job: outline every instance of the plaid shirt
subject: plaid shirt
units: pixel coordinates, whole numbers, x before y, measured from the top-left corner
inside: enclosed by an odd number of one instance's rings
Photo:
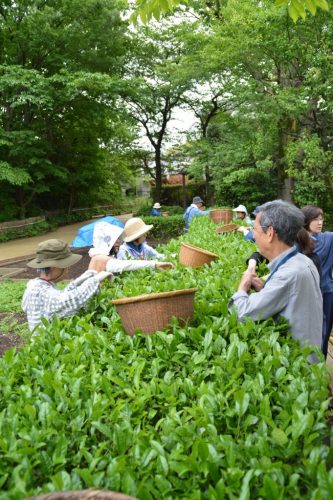
[[[94,272],[88,271],[72,282],[63,290],[58,290],[54,283],[38,278],[29,281],[23,296],[22,305],[23,310],[26,311],[29,328],[32,332],[41,322],[42,317],[51,322],[53,316],[57,314],[60,318],[73,315],[88,302],[91,297],[98,291],[100,283],[96,277]]]

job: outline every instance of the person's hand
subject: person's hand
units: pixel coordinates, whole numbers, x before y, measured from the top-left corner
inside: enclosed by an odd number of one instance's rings
[[[110,272],[104,271],[100,271],[102,272],[97,273],[96,278],[97,278],[99,282],[101,282],[107,278],[111,279],[110,280],[110,282],[113,278],[113,274]]]
[[[255,275],[252,279],[252,288],[257,292],[261,290],[264,286],[264,284],[263,280],[259,278],[259,277]]]
[[[237,231],[242,233],[244,236],[249,232],[249,228],[245,226],[239,226],[237,230]]]
[[[107,264],[110,259],[110,257],[106,255],[102,254],[95,254],[91,259],[89,265],[88,270],[92,271],[99,272],[106,270],[106,268]]]
[[[238,287],[238,291],[243,291],[248,292],[252,285],[252,279],[256,276],[254,272],[253,271],[248,269],[244,272]]]
[[[173,264],[169,262],[156,262],[156,269],[160,270],[171,269],[175,268],[174,264]]]

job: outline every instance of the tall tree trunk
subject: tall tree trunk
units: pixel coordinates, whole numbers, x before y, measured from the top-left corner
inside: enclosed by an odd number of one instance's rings
[[[73,186],[71,186],[70,190],[69,203],[68,201],[67,215],[71,215],[69,214],[71,213],[73,208],[75,195],[75,191]]]
[[[156,182],[156,193],[155,197],[157,202],[161,203],[161,199],[162,181],[162,170],[161,153],[161,149],[158,145],[155,150],[155,162]]]
[[[24,197],[24,190],[20,187],[16,189],[16,197],[18,202],[19,208],[19,215],[20,219],[24,219],[26,215],[26,207]]]
[[[20,219],[25,219],[26,217],[26,208],[31,202],[35,196],[36,192],[34,190],[30,192],[30,193],[27,197],[26,193],[22,187],[18,187],[16,190],[16,197],[18,204],[20,208],[19,215]]]
[[[285,117],[279,121],[277,158],[276,158],[275,162],[276,169],[277,171],[278,197],[286,201],[293,202],[294,184],[294,179],[286,174],[286,150],[288,143],[290,140],[290,134],[296,132],[296,122],[295,118]]]
[[[205,202],[211,207],[214,203],[214,199],[212,187],[211,183],[212,177],[210,173],[209,165],[208,167],[206,164],[205,171]]]

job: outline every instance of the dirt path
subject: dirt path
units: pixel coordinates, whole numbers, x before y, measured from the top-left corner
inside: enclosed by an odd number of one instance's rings
[[[79,228],[91,222],[93,220],[89,220],[65,226],[60,227],[55,231],[44,233],[42,235],[26,238],[22,238],[8,241],[4,243],[0,243],[0,262],[10,259],[14,259],[18,257],[29,256],[35,254],[38,243],[47,239],[54,238],[58,238],[70,243],[75,237]]]

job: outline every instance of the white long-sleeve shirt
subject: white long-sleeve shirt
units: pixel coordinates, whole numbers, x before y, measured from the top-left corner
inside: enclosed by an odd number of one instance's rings
[[[157,261],[155,260],[120,260],[116,258],[111,257],[106,265],[106,271],[113,273],[121,273],[124,271],[133,271],[142,269],[147,268],[155,268]]]
[[[40,278],[36,278],[28,282],[22,301],[22,307],[27,315],[29,329],[32,331],[40,324],[43,317],[50,322],[55,314],[61,317],[65,317],[73,315],[79,311],[99,289],[99,282],[94,271],[88,271],[70,283],[65,289],[61,290],[57,289],[54,283],[46,281]]]

